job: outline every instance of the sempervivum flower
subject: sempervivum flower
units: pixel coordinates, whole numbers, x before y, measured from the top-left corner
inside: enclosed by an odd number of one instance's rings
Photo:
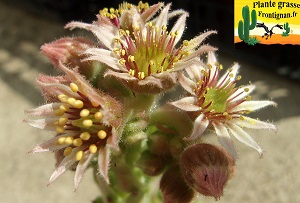
[[[74,179],[76,189],[85,171],[93,157],[98,154],[99,173],[109,183],[108,174],[111,148],[118,149],[118,142],[120,134],[122,122],[121,107],[117,101],[109,96],[95,89],[79,74],[74,70],[69,69],[60,63],[60,69],[66,73],[66,76],[54,77],[40,75],[37,81],[43,92],[46,100],[52,102],[34,109],[26,110],[26,114],[31,117],[25,120],[29,125],[37,128],[54,131],[57,136],[37,146],[29,152],[33,153],[55,151],[57,159],[57,165],[56,169],[50,178],[49,184],[59,177],[63,173],[72,166],[76,166],[75,178]]]
[[[229,132],[240,141],[245,144],[255,149],[262,155],[263,153],[261,148],[243,128],[262,129],[277,129],[273,124],[265,122],[245,116],[244,115],[270,105],[276,106],[276,103],[272,101],[251,101],[250,93],[254,90],[255,86],[251,84],[249,85],[237,87],[235,82],[241,78],[237,74],[239,68],[238,64],[233,65],[233,67],[227,70],[225,74],[221,77],[219,75],[223,65],[219,65],[213,52],[209,52],[207,64],[203,67],[195,65],[186,69],[187,75],[181,74],[179,77],[179,81],[182,86],[190,95],[177,101],[170,103],[174,106],[188,112],[191,118],[195,120],[193,130],[188,140],[193,140],[199,137],[205,130],[208,126],[212,126],[218,136],[221,143],[231,154],[236,159],[236,152],[232,141]]]
[[[143,93],[158,93],[171,88],[176,84],[176,71],[179,71],[200,60],[195,57],[205,52],[215,50],[210,46],[199,46],[206,37],[215,31],[207,32],[190,41],[184,40],[180,46],[175,47],[180,40],[185,28],[187,13],[179,10],[169,14],[170,4],[167,4],[156,18],[148,21],[158,10],[153,8],[150,13],[147,13],[147,18],[137,12],[130,11],[131,16],[129,26],[125,26],[119,27],[113,24],[101,15],[97,18],[101,19],[93,24],[88,24],[76,22],[70,23],[65,27],[71,28],[80,27],[91,31],[97,36],[99,40],[104,46],[104,48],[90,48],[85,53],[90,56],[84,60],[95,60],[103,63],[109,66],[110,70],[106,72],[105,76],[113,76],[120,80],[127,86],[136,92]],[[167,29],[168,19],[176,15],[181,15],[168,33]],[[162,7],[160,5],[155,7]]]

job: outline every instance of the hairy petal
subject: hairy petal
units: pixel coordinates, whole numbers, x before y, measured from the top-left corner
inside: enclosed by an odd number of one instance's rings
[[[198,48],[201,43],[210,35],[212,34],[216,34],[218,32],[214,31],[208,31],[206,32],[205,32],[201,34],[189,41],[188,47],[186,48],[190,49],[194,49]]]
[[[110,162],[110,149],[107,147],[103,147],[105,148],[100,148],[99,151],[98,156],[98,160],[99,174],[103,177],[107,184],[108,182],[108,185],[110,181],[109,180],[108,173]]]
[[[179,73],[178,80],[181,86],[188,92],[193,95],[195,95],[195,94],[194,90],[197,86],[195,82],[186,77],[185,77],[183,73]]]
[[[229,134],[227,129],[223,124],[215,122],[213,122],[213,125],[216,133],[219,138],[220,143],[224,146],[224,147],[231,155],[234,159],[235,161],[237,158],[237,153],[233,142]]]
[[[255,85],[246,85],[248,86],[241,87],[228,98],[228,101],[233,102],[235,102],[245,98],[254,91],[255,87]]]
[[[163,5],[164,7],[164,3],[160,2],[151,6],[141,14],[141,18],[143,22],[146,22],[152,18],[159,10]]]
[[[76,170],[74,178],[74,191],[76,191],[85,171],[86,171],[87,168],[90,162],[94,155],[95,154],[85,154],[84,158],[80,160],[76,168]]]
[[[170,2],[168,5],[164,7],[164,8],[159,15],[156,20],[155,25],[156,27],[160,28],[164,25],[167,25],[168,19],[168,12],[170,8],[171,4]]]
[[[276,106],[277,104],[275,102],[271,101],[266,100],[268,101],[245,101],[232,109],[231,112],[246,111],[255,111],[262,108],[269,106]]]
[[[68,145],[62,145],[56,144],[56,141],[61,137],[66,137],[66,135],[60,135],[48,140],[45,142],[35,147],[31,150],[30,149],[29,153],[37,153],[46,152],[55,151],[66,147]]]
[[[243,127],[255,129],[263,129],[276,130],[275,124],[274,126],[273,124],[266,122],[262,121],[248,117],[243,116],[243,119],[234,119],[232,122],[240,126],[241,127]]]
[[[195,101],[195,98],[193,97],[185,97],[179,100],[174,102],[170,102],[170,104],[185,111],[197,111],[201,110],[201,107],[200,107],[196,105],[194,105]]]
[[[232,134],[233,135],[241,142],[247,145],[248,146],[253,148],[258,151],[258,152],[261,158],[263,154],[263,150],[262,149],[249,134],[242,129],[242,128],[235,124],[230,124],[228,123],[226,124],[229,130]]]
[[[51,104],[46,104],[39,107],[33,109],[29,109],[25,110],[25,113],[29,115],[36,116],[50,116],[54,115],[53,112],[56,109],[62,104],[60,103],[49,103]]]
[[[196,119],[194,123],[194,125],[193,130],[190,136],[186,138],[188,139],[186,140],[194,140],[198,138],[200,136],[201,136],[208,126],[209,124],[209,120],[206,119],[204,114],[200,114]]]

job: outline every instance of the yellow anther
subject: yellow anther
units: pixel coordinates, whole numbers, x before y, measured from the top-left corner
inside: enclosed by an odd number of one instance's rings
[[[83,157],[83,153],[84,154],[82,150],[77,152],[75,157],[76,161],[80,161]]]
[[[67,102],[68,97],[66,95],[62,94],[60,94],[59,96],[58,94],[58,99],[62,102]]]
[[[244,120],[244,117],[242,116],[238,117],[241,119],[239,120]]]
[[[72,147],[66,147],[64,150],[64,154],[63,152],[64,156],[66,156],[70,155],[72,151]]]
[[[127,62],[126,61],[124,58],[121,58],[119,61],[120,64],[123,65]]]
[[[82,109],[80,112],[80,116],[83,117],[87,117],[90,113],[91,112],[87,109]]]
[[[140,79],[144,79],[145,77],[145,73],[143,72],[139,72],[138,75],[139,80]]]
[[[84,103],[80,100],[76,100],[73,104],[74,107],[78,109],[81,109],[84,105]]]
[[[249,92],[249,88],[244,88],[245,93],[246,92]]]
[[[66,131],[65,130],[63,126],[57,126],[56,129],[57,134],[58,133],[62,133]]]
[[[174,32],[170,32],[170,36],[173,37],[177,36],[176,35]]]
[[[120,53],[121,53],[122,57],[123,56],[127,53],[126,52],[123,48]]]
[[[110,14],[111,12],[112,14],[116,11],[115,10],[114,8],[110,8],[109,12],[110,10]]]
[[[103,116],[101,112],[96,112],[94,115],[95,119],[97,120],[101,120]]]
[[[131,69],[129,71],[129,75],[134,76],[135,74],[135,70]]]
[[[73,143],[74,138],[69,136],[70,137],[66,137],[65,141],[64,139],[64,144],[65,144],[69,145]]]
[[[84,132],[80,134],[80,138],[83,140],[89,140],[91,136],[90,133],[86,132]]]
[[[127,35],[130,35],[130,31],[128,30],[125,31]]]
[[[184,40],[183,43],[184,46],[188,46],[189,43],[188,40]]]
[[[241,80],[242,76],[240,75],[238,75],[237,78],[237,80]]]
[[[119,37],[116,37],[114,41],[117,43],[120,43],[121,41]]]
[[[165,25],[163,25],[162,28],[162,30],[165,30],[163,31],[167,30],[167,26]]]
[[[66,104],[62,104],[59,108],[64,111],[65,111],[65,112],[69,110],[69,106]]]
[[[82,139],[81,138],[77,138],[73,140],[73,145],[78,147],[82,145]]]
[[[114,48],[113,51],[115,54],[119,54],[120,53],[120,49],[118,48]]]
[[[176,30],[174,34],[176,35],[174,36],[177,36],[179,32]]]
[[[131,55],[129,56],[128,57],[128,61],[130,62],[134,62],[135,61],[135,57]]]
[[[97,151],[97,146],[94,144],[93,144],[89,146],[89,150],[91,154],[95,154]]]
[[[223,116],[227,116],[228,114],[229,113],[225,112],[224,111]]]
[[[210,69],[212,68],[212,65],[211,64],[207,64],[207,68]],[[201,72],[202,72],[202,71],[201,70]]]
[[[91,127],[93,125],[93,121],[89,119],[85,119],[85,121],[84,119],[82,123],[83,125],[83,126],[87,127]]]
[[[179,61],[178,57],[174,57],[173,61],[174,63]]]
[[[100,105],[95,101],[91,101],[92,106],[94,107],[98,107]]]
[[[60,109],[56,109],[54,112],[55,117],[56,116],[60,116],[64,115],[65,111],[64,111]]]
[[[57,143],[61,145],[65,143],[64,142],[66,138],[67,137],[60,137],[57,141]]]
[[[149,63],[150,66],[153,66],[154,65],[154,61],[152,60],[150,60]]]
[[[149,22],[148,25],[150,27],[154,26],[153,25],[152,22]]]
[[[218,66],[220,65],[219,62],[214,62],[216,63],[213,65]]]
[[[58,121],[58,125],[63,126],[68,122],[68,118],[66,117],[60,117]]]
[[[251,95],[247,96],[245,100],[249,101],[250,99],[251,101],[251,96],[249,96]]]
[[[100,130],[97,135],[99,135],[97,136],[101,139],[105,139],[107,135],[107,134],[104,130]]]
[[[79,88],[78,87],[75,83],[70,83],[70,89],[74,92],[78,92]]]
[[[75,104],[76,99],[71,97],[72,98],[68,98],[67,101],[67,103],[73,106],[74,102]]]
[[[230,72],[229,77],[233,78],[231,77],[235,76],[231,73]]]

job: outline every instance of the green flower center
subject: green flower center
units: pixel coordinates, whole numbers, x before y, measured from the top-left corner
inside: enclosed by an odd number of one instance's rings
[[[219,89],[214,87],[212,88],[208,88],[205,94],[204,95],[205,99],[203,105],[204,106],[208,106],[207,111],[212,111],[216,112],[223,113],[225,112],[227,108],[227,104],[226,102],[230,95],[230,94],[227,93],[231,92],[223,88]]]

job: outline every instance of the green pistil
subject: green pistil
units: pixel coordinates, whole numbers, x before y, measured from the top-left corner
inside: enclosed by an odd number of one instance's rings
[[[223,88],[219,89],[220,88],[208,88],[205,94],[204,93],[205,100],[203,104],[203,106],[207,106],[210,102],[211,103],[209,107],[205,110],[215,112],[222,113],[226,112],[227,107],[227,103],[226,102],[230,95],[230,89],[229,91]]]

